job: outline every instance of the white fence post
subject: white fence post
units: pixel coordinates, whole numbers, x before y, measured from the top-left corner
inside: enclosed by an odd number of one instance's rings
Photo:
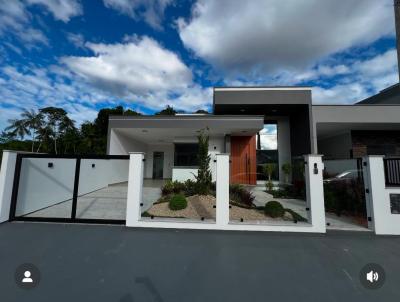
[[[400,187],[386,187],[384,165],[384,161],[383,156],[367,156],[362,160],[368,164],[363,168],[365,186],[368,191],[366,194],[367,209],[369,206],[369,214],[371,218],[373,228],[376,234],[381,235],[400,235],[400,214],[395,214],[391,212],[391,205],[390,194],[400,194]]]
[[[144,153],[140,152],[131,152],[130,155],[129,167],[128,186],[127,202],[126,213],[126,226],[136,226],[141,218],[141,208],[140,204],[142,201],[143,179],[144,163]]]
[[[228,225],[229,221],[229,178],[230,174],[229,167],[229,154],[216,154],[217,161],[216,168],[216,224],[220,226]]]
[[[318,232],[325,233],[326,231],[325,211],[324,204],[323,174],[324,166],[322,160],[322,155],[305,155],[304,158],[306,163],[305,168],[305,175],[306,187],[308,214],[308,220],[312,225],[315,231]]]
[[[9,220],[9,216],[11,201],[15,169],[17,153],[14,151],[8,151],[4,150],[2,160],[0,174],[0,223],[4,222]]]

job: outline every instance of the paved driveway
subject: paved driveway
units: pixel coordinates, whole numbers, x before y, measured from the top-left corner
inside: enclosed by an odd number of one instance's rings
[[[120,226],[72,225],[41,223],[7,223],[0,226],[0,300],[7,302],[83,301],[87,302],[118,301],[124,302],[151,301],[194,301],[264,302],[269,301],[349,301],[353,302],[400,301],[400,263],[399,259],[400,237],[378,237],[370,233],[354,232],[332,232],[325,235],[278,233],[137,229]],[[14,282],[14,273],[17,266],[25,262],[35,263],[41,273],[41,282],[37,288],[27,291],[18,288]],[[359,281],[359,273],[362,267],[369,262],[379,263],[386,271],[386,282],[382,288],[374,291],[363,288]]]
[[[78,197],[76,218],[94,219],[124,220],[126,216],[127,188],[127,182],[118,184],[112,185]],[[161,188],[165,181],[163,180],[157,180],[145,179],[143,185],[143,207],[141,208],[142,212],[147,211],[152,205],[156,201],[161,197]],[[71,217],[72,199],[51,206],[26,215],[28,217],[40,217],[63,218],[67,218]]]

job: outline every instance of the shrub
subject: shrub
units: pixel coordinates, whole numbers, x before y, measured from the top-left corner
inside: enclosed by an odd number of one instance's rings
[[[191,196],[196,195],[198,191],[197,189],[197,185],[195,181],[189,179],[185,181],[184,185],[184,189],[183,191],[185,196]]]
[[[173,192],[174,194],[178,194],[184,191],[185,189],[185,184],[181,182],[177,181],[174,181],[173,184]]]
[[[173,196],[169,202],[169,208],[174,211],[185,209],[187,206],[187,201],[184,195],[178,194],[177,194]]]
[[[161,190],[163,196],[167,195],[172,194],[174,189],[174,185],[172,181],[167,181],[163,186]]]
[[[267,192],[272,192],[273,190],[273,184],[271,180],[269,180],[266,182],[266,186]]]
[[[275,201],[270,201],[265,205],[264,210],[265,214],[273,218],[281,217],[284,215],[285,211],[285,210],[281,204],[279,202]]]
[[[242,186],[237,184],[234,184],[230,186],[230,199],[237,203],[245,205],[249,207],[253,205],[254,197],[251,193]]]

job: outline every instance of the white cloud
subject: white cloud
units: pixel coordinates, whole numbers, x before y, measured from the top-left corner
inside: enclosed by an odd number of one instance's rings
[[[192,75],[188,67],[180,60],[176,54],[162,47],[155,40],[145,37],[144,38],[122,44],[104,44],[86,43],[87,47],[94,52],[94,56],[86,57],[66,57],[62,58],[62,62],[69,66],[73,71],[91,82],[97,86],[110,91],[120,96],[130,93],[141,95],[151,92],[155,92],[160,90],[177,89],[186,87],[191,83]]]
[[[14,36],[23,42],[25,47],[29,49],[37,47],[40,45],[48,45],[48,39],[41,30],[32,26],[32,14],[30,13],[28,8],[32,5],[42,5],[47,11],[51,12],[55,19],[65,22],[69,21],[71,17],[76,16],[82,13],[82,8],[78,1],[72,0],[28,0],[24,1],[18,0],[0,0],[0,36],[5,40],[9,39],[9,36]]]
[[[317,87],[313,89],[313,99],[314,103],[333,104],[338,104],[343,103],[350,104],[364,99],[369,96],[374,94],[396,83],[399,81],[397,59],[397,53],[395,49],[391,49],[382,54],[379,54],[374,57],[364,60],[360,60],[353,63],[348,66],[348,75],[339,80],[337,84],[332,87],[328,88]],[[335,69],[334,65],[331,69]],[[333,73],[332,76],[337,75]]]
[[[172,4],[173,0],[103,0],[105,6],[116,10],[123,14],[127,15],[134,19],[144,18],[145,21],[151,26],[156,29],[160,29],[162,28],[161,24],[164,14],[165,9]]]
[[[72,43],[76,48],[84,48],[85,46],[85,40],[82,34],[68,33],[67,32],[67,37],[68,41]]]
[[[30,48],[34,47],[38,44],[48,44],[48,41],[44,34],[39,30],[34,28],[29,24],[31,17],[30,13],[26,10],[25,5],[20,1],[16,0],[14,1],[0,0],[0,37],[6,39],[8,34],[14,35],[25,43],[25,47]]]
[[[83,10],[81,5],[79,1],[73,0],[27,0],[28,4],[33,5],[40,5],[46,8],[50,12],[52,13],[55,19],[60,20],[64,22],[68,22],[71,18],[82,14]]]
[[[256,77],[262,74],[269,74],[284,70],[301,70],[330,55],[347,49],[354,46],[366,45],[385,35],[394,34],[393,0],[349,0],[345,1],[329,0],[284,0],[258,0],[254,1],[228,0],[199,0],[194,6],[191,20],[178,19],[179,34],[185,46],[193,50],[197,55],[228,74],[247,73],[248,78]]]

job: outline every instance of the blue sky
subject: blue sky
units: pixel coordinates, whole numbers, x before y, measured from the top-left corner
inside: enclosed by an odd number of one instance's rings
[[[0,129],[4,128],[9,118],[17,117],[23,109],[35,109],[47,106],[57,106],[66,109],[78,123],[95,118],[98,109],[120,104],[146,114],[160,110],[168,104],[178,109],[190,112],[200,109],[210,109],[213,86],[298,85],[313,86],[313,102],[320,104],[352,104],[398,82],[393,5],[392,0],[349,0],[345,1],[327,0],[256,0],[252,1],[222,0],[175,1],[171,0],[105,0],[91,1],[69,0],[0,0]]]

